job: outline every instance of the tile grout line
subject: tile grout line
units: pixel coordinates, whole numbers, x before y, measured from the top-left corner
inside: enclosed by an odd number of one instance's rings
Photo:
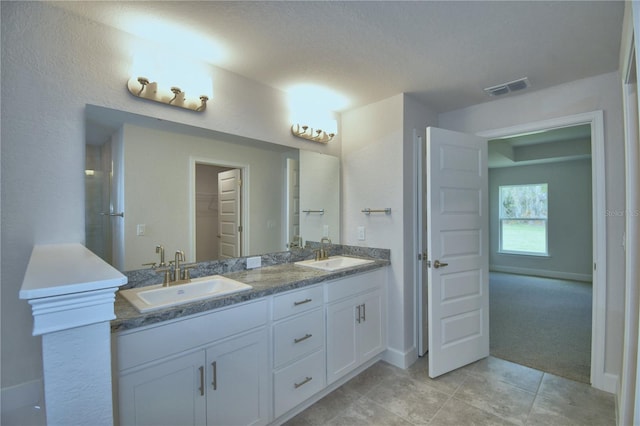
[[[524,424],[525,426],[529,424],[529,421],[535,404],[539,397],[541,397],[540,393],[539,393],[543,382],[545,377],[548,373],[542,371],[542,376],[539,382],[535,392],[535,396],[529,409],[527,413],[526,419]]]
[[[465,373],[464,378],[453,391],[448,397],[446,401],[440,406],[434,415],[429,419],[429,423],[431,423],[443,409],[455,396],[455,395],[458,391],[468,379],[469,378],[469,374]],[[455,399],[458,400],[456,397]]]

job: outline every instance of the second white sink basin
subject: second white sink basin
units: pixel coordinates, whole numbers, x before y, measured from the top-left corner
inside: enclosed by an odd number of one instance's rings
[[[173,285],[165,288],[162,284],[125,290],[120,291],[120,294],[128,300],[138,311],[142,313],[186,303],[235,293],[252,289],[252,286],[218,275],[198,278],[192,279],[189,283]]]
[[[294,263],[298,265],[331,272],[375,262],[373,260],[349,257],[341,256],[333,256],[323,260],[307,260]]]

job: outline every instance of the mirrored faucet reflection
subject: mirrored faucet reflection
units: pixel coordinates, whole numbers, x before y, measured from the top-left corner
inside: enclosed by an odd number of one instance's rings
[[[303,244],[303,240],[300,235],[295,235],[292,240],[289,244],[289,248],[291,249],[296,248],[302,248]]]
[[[168,266],[165,261],[164,248],[161,244],[155,247],[155,252],[160,254],[160,262],[157,268],[155,262],[143,264],[146,266],[149,265],[158,273],[163,275],[163,286],[171,286],[171,285],[187,283],[191,281],[190,270],[197,265],[195,263],[187,264],[181,263],[185,261],[185,253],[181,250],[176,250],[174,261],[169,262]]]
[[[155,249],[155,252],[160,254],[160,262],[158,266],[160,267],[164,267],[166,266],[165,259],[164,247],[161,245],[157,245]]]

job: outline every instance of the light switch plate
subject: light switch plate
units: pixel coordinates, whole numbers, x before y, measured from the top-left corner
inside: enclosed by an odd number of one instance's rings
[[[146,225],[144,224],[138,224],[136,228],[136,235],[139,236],[144,236],[146,232]]]
[[[252,269],[261,267],[261,259],[260,255],[255,257],[251,257],[247,258],[246,267],[248,269]]]
[[[358,226],[357,230],[358,232],[358,240],[363,241],[366,239],[365,234],[365,227],[363,226]]]
[[[323,225],[323,237],[329,237],[329,225]]]

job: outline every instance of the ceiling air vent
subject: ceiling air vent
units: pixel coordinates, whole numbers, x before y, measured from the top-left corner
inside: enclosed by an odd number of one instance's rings
[[[521,90],[528,88],[530,84],[527,77],[516,80],[507,83],[485,88],[484,91],[491,96],[498,96]]]

